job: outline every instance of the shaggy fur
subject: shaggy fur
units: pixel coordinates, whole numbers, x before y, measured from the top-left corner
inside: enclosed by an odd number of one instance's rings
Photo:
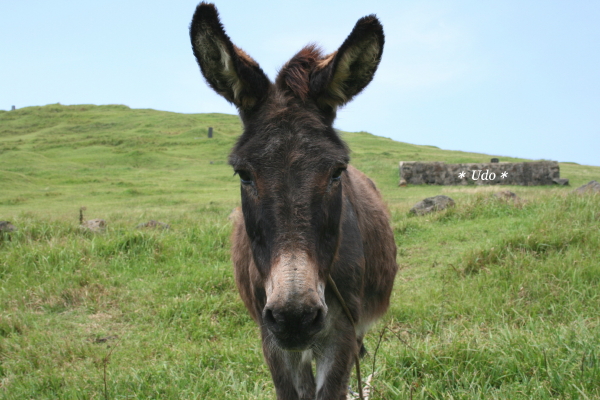
[[[260,325],[265,358],[270,368],[278,400],[321,399],[345,399],[353,358],[362,346],[362,339],[370,325],[387,310],[396,271],[396,248],[385,205],[373,182],[349,164],[349,150],[332,127],[337,108],[348,102],[371,81],[381,58],[384,41],[382,26],[374,15],[361,18],[337,52],[325,56],[315,45],[305,47],[283,66],[274,83],[269,80],[256,62],[231,42],[220,23],[216,9],[212,4],[201,3],[196,10],[190,28],[192,48],[203,74],[209,85],[238,108],[245,130],[230,153],[229,161],[241,181],[242,215],[234,220],[232,255],[236,281],[241,297],[252,317]],[[336,283],[356,323],[352,325],[326,281],[329,274]],[[312,360],[316,361],[316,377],[312,371]]]

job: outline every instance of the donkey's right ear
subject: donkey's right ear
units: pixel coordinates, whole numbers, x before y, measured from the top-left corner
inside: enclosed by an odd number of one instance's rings
[[[249,112],[266,97],[270,84],[269,80],[257,63],[242,50],[235,46],[225,32],[219,18],[215,5],[202,2],[197,7],[190,26],[190,38],[194,54],[205,78],[210,86],[217,92],[243,112]]]

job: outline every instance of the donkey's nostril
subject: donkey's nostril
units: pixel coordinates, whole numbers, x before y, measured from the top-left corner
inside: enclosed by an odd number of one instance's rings
[[[277,309],[265,308],[263,312],[263,321],[268,328],[270,330],[275,333],[279,333],[285,330],[286,326],[285,322],[286,320],[283,314],[279,311]]]
[[[304,328],[312,332],[316,332],[322,329],[323,327],[325,315],[324,310],[319,307],[315,309],[310,313],[308,313],[304,319]]]
[[[323,324],[324,318],[324,311],[322,308],[318,308],[313,319],[312,323],[313,327],[318,327],[318,326]]]
[[[264,311],[264,315],[263,316],[264,322],[270,325],[273,325],[277,323],[273,314],[273,311],[270,309],[266,308]]]

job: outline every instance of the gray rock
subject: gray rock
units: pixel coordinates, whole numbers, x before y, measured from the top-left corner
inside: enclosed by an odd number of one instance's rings
[[[454,200],[447,196],[443,195],[438,195],[438,196],[427,198],[421,201],[411,208],[410,212],[417,215],[424,215],[435,211],[439,211],[455,205]]]
[[[501,191],[499,192],[494,194],[494,198],[495,197],[502,200],[513,200],[513,201],[518,199],[518,196],[513,192],[506,190],[505,191]]]
[[[547,185],[554,185],[556,179],[560,179],[560,171],[559,164],[555,161],[547,161],[512,163],[505,162],[448,164],[441,162],[416,162],[402,161],[399,165],[400,179],[411,185],[419,185],[423,184],[432,185],[518,185],[526,186]]]
[[[79,212],[79,216],[80,228],[83,230],[90,231],[95,233],[99,233],[104,232],[106,228],[106,224],[105,220],[101,219],[94,219],[85,221],[84,217],[83,212],[87,210],[86,206],[81,206]]]
[[[147,222],[137,225],[138,230],[139,229],[146,228],[153,228],[170,229],[170,225],[166,223],[160,222],[155,220],[151,220]]]
[[[495,193],[491,198],[496,199],[506,203],[509,203],[515,206],[519,207],[526,203],[526,200],[523,199],[513,192],[511,191],[505,190]]]
[[[8,221],[0,221],[0,232],[12,232],[17,230],[17,228],[12,224]]]
[[[81,223],[81,228],[95,233],[99,233],[104,232],[106,228],[106,224],[105,220],[101,219],[91,219],[93,220],[88,220]]]
[[[553,181],[556,184],[563,186],[568,186],[569,184],[569,179],[563,178],[554,178]]]
[[[583,194],[596,194],[600,193],[600,184],[596,181],[594,180],[574,190],[574,193]]]

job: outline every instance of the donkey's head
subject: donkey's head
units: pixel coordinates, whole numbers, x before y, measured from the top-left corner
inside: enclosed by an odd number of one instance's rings
[[[327,310],[324,293],[327,280],[337,250],[344,202],[343,193],[349,156],[348,149],[332,127],[337,107],[347,103],[370,82],[380,61],[384,42],[383,30],[375,15],[361,18],[337,52],[324,56],[314,45],[304,48],[283,66],[273,84],[255,61],[231,42],[219,20],[217,11],[212,4],[201,3],[196,10],[190,29],[192,47],[203,74],[210,86],[238,108],[245,130],[230,154],[229,161],[241,181],[242,207],[246,231],[250,241],[254,262],[263,281],[264,291],[259,291],[264,309],[258,310],[263,322],[283,348],[300,350],[309,347],[314,337],[325,325]]]

